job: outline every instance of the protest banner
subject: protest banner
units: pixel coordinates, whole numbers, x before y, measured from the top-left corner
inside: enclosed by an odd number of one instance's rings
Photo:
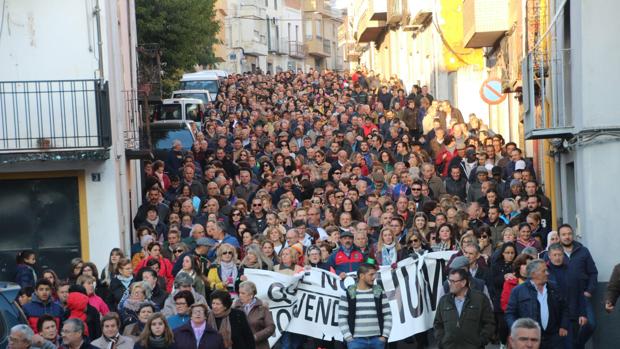
[[[342,340],[342,335],[338,325],[338,305],[348,286],[355,283],[354,278],[350,276],[342,280],[335,274],[320,269],[312,268],[311,270],[292,276],[269,271],[250,269],[245,270],[246,277],[257,285],[257,297],[268,304],[277,330],[269,341],[272,346],[280,337],[284,331],[300,334],[326,340]],[[408,258],[398,263],[395,268],[387,266],[381,267],[378,273],[377,282],[386,292],[392,313],[392,330],[388,341],[392,342],[404,339],[431,328],[434,317],[440,289],[445,278],[445,265],[455,251],[428,253],[418,259]]]

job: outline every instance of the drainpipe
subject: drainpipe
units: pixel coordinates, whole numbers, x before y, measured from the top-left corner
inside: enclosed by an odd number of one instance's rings
[[[98,45],[99,65],[99,76],[102,80],[104,77],[104,73],[103,56],[102,51],[103,53],[103,44],[101,28],[101,9],[99,4],[99,0],[97,0],[96,3],[94,13],[96,20]]]

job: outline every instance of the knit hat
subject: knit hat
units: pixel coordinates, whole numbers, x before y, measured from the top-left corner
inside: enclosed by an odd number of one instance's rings
[[[193,279],[188,273],[180,271],[176,276],[174,280],[174,288],[178,288],[182,286],[191,286],[195,283]]]
[[[488,173],[488,171],[486,167],[484,166],[477,166],[476,170],[476,174],[485,173],[489,174]]]
[[[526,168],[526,164],[524,160],[517,160],[515,164],[515,171],[520,170],[522,170]]]
[[[455,258],[454,258],[449,267],[450,267],[451,270],[456,270],[461,269],[468,266],[469,264],[469,260],[467,257],[463,256],[459,256]]]

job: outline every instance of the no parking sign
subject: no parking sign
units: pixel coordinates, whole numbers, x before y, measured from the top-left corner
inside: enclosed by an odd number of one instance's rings
[[[488,78],[490,79],[485,80],[481,87],[480,91],[480,95],[483,100],[484,101],[489,104],[494,105],[502,103],[506,99],[506,94],[502,93],[502,85],[501,80],[493,78]]]

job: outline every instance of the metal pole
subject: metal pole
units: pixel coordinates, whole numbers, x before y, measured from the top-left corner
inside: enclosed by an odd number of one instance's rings
[[[100,15],[101,9],[99,5],[99,0],[97,0],[94,13],[96,20],[97,31],[98,41],[97,46],[98,44],[99,65],[99,69],[100,75],[99,77],[103,79],[104,75],[104,68],[102,55],[103,48],[103,44],[101,30],[101,20]]]

